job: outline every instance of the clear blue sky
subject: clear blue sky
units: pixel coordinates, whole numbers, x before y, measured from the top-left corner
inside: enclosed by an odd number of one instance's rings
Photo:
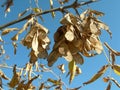
[[[120,30],[119,32],[120,26],[120,22],[119,24],[120,18],[120,0],[100,0],[100,1],[89,5],[90,8],[106,13],[104,14],[106,15],[101,18],[99,18],[109,26],[111,31],[112,31],[113,37],[111,40],[109,36],[104,30],[102,33],[101,40],[104,42],[108,42],[109,45],[116,50],[120,51],[120,39],[119,41],[120,35]],[[82,83],[90,79],[102,66],[103,65],[107,64],[107,61],[103,53],[101,55],[91,58],[85,58],[85,63],[81,66],[80,66],[82,70],[82,74],[76,77],[75,78],[70,86],[67,82],[66,82],[69,78],[64,75],[62,75],[62,78],[64,82],[69,86],[67,87],[76,87],[82,85]],[[29,52],[30,51],[25,49],[27,48],[19,44],[18,46],[17,55],[14,55],[13,52],[13,47],[10,43],[11,43],[10,38],[14,35],[11,33],[7,36],[2,38],[8,42],[5,46],[6,53],[10,55],[10,60],[6,61],[8,65],[12,66],[10,65],[16,64],[20,67],[24,66],[26,62],[30,61],[29,60],[28,56]],[[13,20],[17,19],[19,13],[23,11],[30,6],[29,0],[24,0],[18,1],[20,0],[14,0],[14,6],[11,7],[11,12],[9,13],[8,14],[6,18],[4,16],[4,9],[0,7],[0,25],[2,25]],[[62,14],[58,12],[57,11],[56,16],[53,20],[51,14],[45,15],[43,17],[45,21],[43,22],[39,22],[50,30],[50,34],[49,36],[51,39],[51,47],[50,51],[52,49],[53,41],[53,35],[54,33],[60,25],[59,21],[62,16]],[[100,78],[100,79],[91,84],[87,85],[80,89],[81,90],[104,90],[107,86],[107,84],[102,81],[102,78]],[[48,1],[50,0],[41,0],[43,1],[38,0],[40,1],[39,6],[45,10],[49,9],[49,5]],[[61,57],[53,67],[55,69],[54,67],[59,63],[64,63],[67,65],[67,62],[62,58]],[[16,27],[21,28],[22,26],[25,22],[21,22],[21,23],[10,26],[11,27]],[[115,75],[112,71],[112,76],[120,82],[120,76]],[[119,89],[114,83],[111,90],[119,90]],[[10,69],[7,70],[7,72],[4,68],[5,73],[11,77],[11,74],[8,73]],[[120,64],[120,60],[119,62],[120,57],[117,57],[117,63]],[[47,74],[44,74],[44,78],[49,76],[49,73],[45,73]],[[59,70],[53,70],[58,74],[61,72],[57,72]],[[0,6],[3,1],[4,0],[0,0]],[[83,6],[83,10],[84,9],[89,7]],[[42,60],[41,63],[45,63],[47,62]],[[32,3],[32,7],[35,7],[34,4],[35,3]],[[109,71],[104,75],[107,76],[109,72]],[[53,1],[57,2],[57,0],[53,0]],[[4,86],[6,89],[4,90],[7,90],[8,89]],[[50,77],[53,77],[53,75],[51,76],[50,74]],[[38,82],[42,82],[42,80],[41,80]],[[57,4],[54,6],[57,7]],[[82,11],[79,8],[80,12]],[[83,0],[81,1],[85,1],[87,0]],[[35,1],[33,0],[32,0],[30,1]],[[81,0],[77,0],[79,1]],[[67,66],[65,67],[67,68]],[[22,35],[21,36],[22,38]],[[37,84],[38,86],[38,83]]]

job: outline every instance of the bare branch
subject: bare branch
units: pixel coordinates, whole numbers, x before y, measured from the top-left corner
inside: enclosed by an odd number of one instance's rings
[[[60,11],[70,8],[75,8],[76,7],[77,8],[81,6],[82,6],[95,2],[99,1],[97,0],[89,0],[91,1],[83,2],[79,3],[75,1],[73,4],[69,5],[63,7],[55,8],[41,12],[37,14],[32,14],[28,15],[24,17],[10,22],[1,26],[0,27],[1,32],[2,30],[3,29],[7,27],[20,22],[26,20],[32,16],[33,15],[33,16],[37,16],[45,14],[50,13],[54,11]]]

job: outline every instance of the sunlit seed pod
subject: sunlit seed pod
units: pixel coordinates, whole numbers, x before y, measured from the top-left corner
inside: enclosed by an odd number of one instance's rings
[[[72,42],[73,41],[75,37],[73,32],[69,30],[69,32],[68,30],[65,34],[65,37],[67,41]]]

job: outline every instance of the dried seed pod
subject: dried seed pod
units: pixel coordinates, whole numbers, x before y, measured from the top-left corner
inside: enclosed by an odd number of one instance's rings
[[[32,50],[31,49],[30,56],[30,63],[36,64],[35,63],[38,59],[38,52],[36,52]]]
[[[53,50],[49,55],[47,58],[48,64],[48,66],[52,66],[57,60],[60,56],[61,56],[59,52],[55,50]]]
[[[67,44],[69,49],[72,54],[73,55],[79,52],[78,48],[74,46],[75,45],[71,42],[68,42]]]
[[[55,42],[59,42],[60,40],[64,38],[64,34],[65,34],[67,30],[66,31],[67,26],[60,26],[57,30],[54,35],[54,40]]]
[[[62,71],[60,72],[65,73],[66,72],[64,68],[64,64],[59,65],[58,68]]]
[[[84,60],[81,54],[79,53],[77,53],[73,55],[73,59],[75,60],[76,64],[83,64],[84,62]]]

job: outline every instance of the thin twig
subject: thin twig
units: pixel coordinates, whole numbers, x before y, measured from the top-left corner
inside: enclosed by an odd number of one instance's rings
[[[57,79],[60,79],[53,71],[45,67],[44,68],[43,67],[44,71],[52,73]],[[13,66],[1,65],[0,64],[0,68],[6,68],[13,69]],[[36,73],[32,71],[32,73],[35,77],[36,76],[38,75]],[[62,81],[62,82],[66,88],[68,88],[66,84]],[[17,70],[21,70],[22,68],[20,68],[16,67]],[[41,81],[41,77],[37,77],[40,79]],[[23,70],[24,70],[25,69],[23,69]]]
[[[0,64],[0,68],[4,68],[13,69],[14,67],[13,66],[1,65]],[[34,76],[38,76],[37,75],[33,70],[32,73]],[[21,68],[16,67],[17,71],[18,70],[24,69],[23,70],[25,69]],[[40,75],[38,78],[41,80],[41,79]]]
[[[48,10],[35,14],[31,14],[24,17],[10,22],[1,26],[0,25],[0,30],[1,30],[9,26],[20,22],[28,19],[32,16],[37,16],[45,14],[50,13],[54,11],[54,12],[57,11],[63,11],[63,10],[76,7],[76,8],[82,6],[92,3],[98,1],[96,0],[90,0],[90,1],[78,3],[77,1],[77,3],[73,3],[73,4],[62,7],[62,6],[58,8],[55,8]]]
[[[113,50],[107,43],[106,41],[104,44],[111,52],[113,52],[116,56],[120,56],[120,52]]]
[[[103,48],[103,52],[110,66],[111,66],[111,64],[107,55],[104,49]]]
[[[49,72],[58,79],[60,79],[58,75],[52,70],[48,68],[47,68],[44,66],[42,66],[42,67],[44,71],[45,72]],[[64,83],[65,88],[69,88],[68,87],[65,82],[62,81],[63,85]]]

